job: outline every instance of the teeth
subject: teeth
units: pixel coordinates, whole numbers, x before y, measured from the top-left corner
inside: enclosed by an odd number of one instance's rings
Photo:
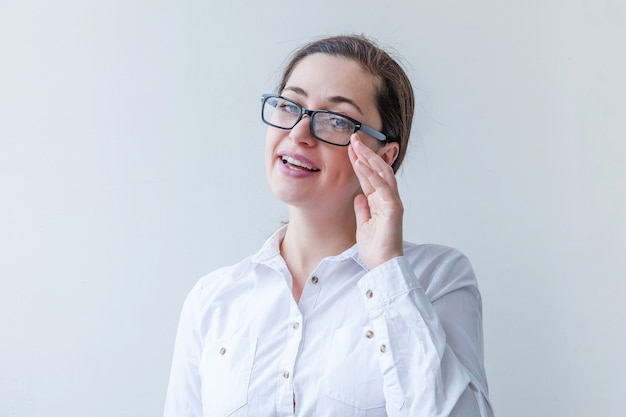
[[[308,170],[316,170],[316,169],[305,164],[303,162],[293,158],[285,155],[281,157],[283,161],[288,163],[292,165],[298,166],[304,168]]]

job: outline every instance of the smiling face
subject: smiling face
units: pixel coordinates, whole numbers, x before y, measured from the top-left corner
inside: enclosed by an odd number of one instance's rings
[[[360,192],[360,186],[348,157],[347,147],[340,147],[320,142],[311,135],[309,126],[310,118],[306,116],[291,130],[283,130],[268,126],[265,150],[266,172],[271,189],[278,199],[292,206],[313,208],[317,210],[333,210],[329,213],[344,213],[346,209],[352,211],[354,196]],[[298,63],[280,94],[297,102],[307,109],[316,110],[328,110],[349,116],[378,130],[382,127],[382,121],[376,107],[375,97],[376,79],[353,60],[317,53],[307,57]],[[369,146],[376,150],[379,145],[376,140],[359,131],[359,137]]]

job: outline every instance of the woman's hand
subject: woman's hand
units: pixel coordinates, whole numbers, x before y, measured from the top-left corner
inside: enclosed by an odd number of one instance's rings
[[[360,256],[368,268],[371,269],[395,257],[403,255],[402,243],[402,225],[403,207],[400,197],[395,176],[391,166],[361,141],[357,134],[353,134],[348,153],[361,187],[364,194],[357,195],[354,201],[357,226],[356,239]]]

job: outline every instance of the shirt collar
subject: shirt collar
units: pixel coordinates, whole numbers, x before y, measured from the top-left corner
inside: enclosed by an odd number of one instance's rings
[[[252,261],[263,264],[268,262],[273,259],[280,256],[280,244],[285,236],[286,230],[288,225],[284,225],[271,235],[256,254],[252,256]],[[357,245],[356,244],[339,254],[324,258],[324,260],[334,262],[341,262],[352,259],[365,270],[367,270],[367,268],[361,259],[358,252]]]
[[[263,263],[268,261],[268,260],[280,255],[280,244],[285,234],[288,225],[284,225],[276,231],[268,238],[260,249],[256,254],[252,256],[252,262]]]

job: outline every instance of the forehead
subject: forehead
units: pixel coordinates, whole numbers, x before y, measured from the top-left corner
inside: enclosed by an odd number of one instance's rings
[[[332,97],[345,97],[364,107],[375,107],[375,95],[377,84],[377,79],[358,62],[349,58],[318,53],[306,57],[297,64],[286,81],[285,90],[296,88],[303,91],[306,96],[315,99],[327,100]]]

